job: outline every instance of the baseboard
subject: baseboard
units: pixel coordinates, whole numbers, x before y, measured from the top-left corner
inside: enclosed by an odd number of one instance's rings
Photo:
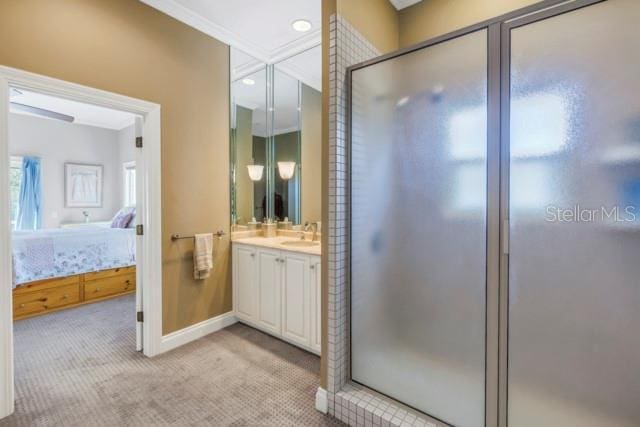
[[[181,346],[227,327],[237,322],[234,312],[232,311],[207,320],[169,334],[162,337],[160,353],[166,352]]]
[[[318,411],[323,413],[326,414],[328,413],[328,402],[327,391],[321,387],[319,387],[316,393],[315,407]]]

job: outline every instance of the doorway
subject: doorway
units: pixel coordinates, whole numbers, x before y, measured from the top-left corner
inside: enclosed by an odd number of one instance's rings
[[[632,331],[640,321],[638,288],[640,241],[640,172],[639,166],[640,106],[636,97],[640,60],[632,53],[640,33],[635,19],[640,15],[640,4],[632,0],[578,1],[548,2],[468,28],[392,55],[350,68],[351,181],[351,379],[448,424],[464,426],[505,425],[638,425],[640,418],[636,398],[640,385],[634,372],[640,371],[640,339]]]
[[[161,264],[160,167],[160,106],[155,104],[7,67],[0,67],[0,160],[3,170],[10,164],[9,147],[9,121],[11,94],[26,92],[123,112],[138,117],[132,129],[131,143],[134,144],[136,213],[135,234],[135,258],[138,265],[134,273],[136,285],[136,312],[131,312],[131,319],[136,325],[136,349],[148,356],[158,355],[161,338]],[[12,289],[14,281],[11,224],[9,200],[9,173],[3,173],[0,180],[0,222],[5,224],[0,230],[0,264],[2,268],[0,306],[0,398],[0,418],[12,413],[14,405],[13,356],[13,338],[12,334],[14,313]],[[95,196],[102,190],[103,186],[93,186],[85,180],[82,186],[85,198],[65,200],[67,206],[77,201],[88,202],[88,194]],[[76,177],[91,175],[94,184],[99,182],[100,168],[86,169],[80,165]],[[76,298],[73,284],[60,295],[61,299]],[[94,292],[106,292],[102,286],[96,284]],[[15,314],[28,306],[15,307]],[[65,176],[72,172],[65,164]],[[81,283],[77,293],[82,294],[84,290]],[[65,177],[65,186],[71,185],[70,180]]]

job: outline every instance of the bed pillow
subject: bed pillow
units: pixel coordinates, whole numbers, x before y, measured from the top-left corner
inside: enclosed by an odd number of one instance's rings
[[[120,209],[117,213],[113,218],[111,224],[111,228],[127,228],[132,221],[135,215],[135,208],[127,207]]]

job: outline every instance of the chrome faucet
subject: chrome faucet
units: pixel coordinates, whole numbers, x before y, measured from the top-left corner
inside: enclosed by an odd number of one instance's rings
[[[311,229],[313,229],[312,241],[315,241],[317,237],[318,225],[317,221],[312,223],[306,222],[304,226],[304,231],[307,232]],[[302,240],[304,240],[304,234],[302,234]]]

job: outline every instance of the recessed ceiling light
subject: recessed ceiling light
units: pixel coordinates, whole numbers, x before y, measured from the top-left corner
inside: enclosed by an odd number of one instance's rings
[[[292,24],[292,28],[296,31],[301,32],[305,32],[309,31],[312,27],[312,25],[310,21],[302,19],[301,19],[294,21]]]
[[[243,84],[248,85],[254,85],[256,81],[250,78],[244,78],[242,81]]]

